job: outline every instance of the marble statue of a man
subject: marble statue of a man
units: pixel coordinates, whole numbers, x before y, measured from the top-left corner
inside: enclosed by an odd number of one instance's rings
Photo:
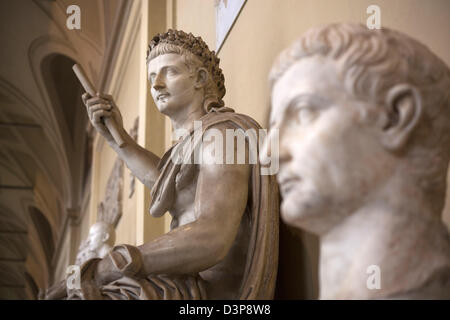
[[[114,245],[115,241],[115,230],[112,225],[102,221],[99,221],[92,225],[89,230],[89,234],[87,239],[80,247],[79,253],[77,255],[76,264],[81,265],[88,260],[94,258],[103,258],[110,252]]]
[[[450,240],[448,231],[441,219],[446,189],[446,176],[450,158],[450,72],[448,66],[423,45],[407,36],[389,29],[371,30],[362,25],[348,24],[333,24],[309,30],[281,54],[273,67],[270,75],[272,108],[270,118],[271,133],[278,129],[280,141],[280,152],[278,180],[282,196],[281,213],[283,219],[290,224],[317,234],[320,240],[320,298],[325,299],[450,299]]]
[[[235,113],[232,109],[225,107],[222,99],[225,93],[224,78],[215,53],[209,49],[202,39],[180,31],[170,30],[154,37],[149,46],[147,62],[151,94],[159,111],[170,118],[174,130],[184,130],[187,134],[161,158],[141,147],[123,129],[121,116],[111,97],[99,94],[95,97],[83,96],[91,121],[95,127],[138,179],[152,190],[150,213],[157,218],[168,212],[172,215],[171,232],[140,246],[118,245],[104,259],[94,259],[85,263],[81,270],[81,290],[69,293],[69,298],[98,299],[271,299],[274,293],[278,256],[278,193],[274,176],[261,175],[260,163],[234,163],[174,161],[174,154],[179,152],[196,133],[194,120],[201,123],[200,138],[211,129],[225,136],[226,130],[247,130],[261,128],[254,120],[247,116]],[[103,121],[108,116],[116,122],[125,145],[119,148]],[[202,159],[216,159],[206,141],[203,148],[194,148]],[[65,298],[65,286],[62,282],[59,288],[50,289],[46,298]],[[195,158],[194,151],[183,156]]]

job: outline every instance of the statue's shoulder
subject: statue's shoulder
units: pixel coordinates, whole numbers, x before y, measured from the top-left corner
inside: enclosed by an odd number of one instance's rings
[[[229,128],[232,129],[239,128],[245,130],[252,129],[262,129],[258,122],[249,116],[244,114],[236,113],[231,109],[227,108],[227,110],[231,110],[233,111],[213,111],[209,113],[203,118],[201,118],[205,120],[202,123],[204,129],[212,128],[223,129]]]

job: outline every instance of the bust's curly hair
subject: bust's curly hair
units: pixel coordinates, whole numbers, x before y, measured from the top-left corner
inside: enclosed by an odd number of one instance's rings
[[[147,52],[146,60],[147,64],[156,57],[163,54],[174,53],[186,56],[187,64],[191,65],[195,65],[195,57],[202,64],[201,66],[207,69],[211,78],[210,84],[205,89],[205,99],[209,101],[205,107],[207,109],[213,107],[220,107],[224,105],[222,99],[226,93],[224,76],[219,65],[220,60],[216,55],[214,51],[210,51],[207,45],[201,37],[196,37],[191,33],[188,34],[182,31],[169,29],[167,32],[155,35],[150,42]],[[211,105],[211,97],[215,95],[215,102]]]
[[[416,88],[420,95],[423,109],[419,123],[408,143],[407,151],[417,167],[413,173],[421,176],[421,187],[430,189],[429,194],[440,194],[440,200],[433,203],[443,206],[446,188],[446,175],[450,157],[450,68],[424,45],[404,34],[387,28],[371,30],[362,24],[344,23],[335,23],[311,28],[280,54],[273,66],[269,78],[272,91],[276,82],[299,60],[316,55],[325,57],[336,61],[340,76],[348,93],[360,101],[365,102],[366,108],[361,109],[363,120],[374,123],[373,117],[379,116],[381,110],[385,110],[386,97],[390,89],[399,83],[408,84]]]

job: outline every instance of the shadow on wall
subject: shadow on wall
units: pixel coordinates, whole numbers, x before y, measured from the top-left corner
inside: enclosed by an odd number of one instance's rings
[[[280,219],[279,265],[275,294],[275,299],[318,299],[318,270],[319,248],[319,242],[317,237],[304,231],[288,226]]]

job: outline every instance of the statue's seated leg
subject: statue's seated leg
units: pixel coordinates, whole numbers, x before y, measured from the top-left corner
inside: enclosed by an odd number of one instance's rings
[[[103,299],[122,300],[186,300],[184,299],[195,300],[206,299],[205,281],[198,275],[153,275],[146,278],[140,278],[124,277],[100,288],[100,293]]]

